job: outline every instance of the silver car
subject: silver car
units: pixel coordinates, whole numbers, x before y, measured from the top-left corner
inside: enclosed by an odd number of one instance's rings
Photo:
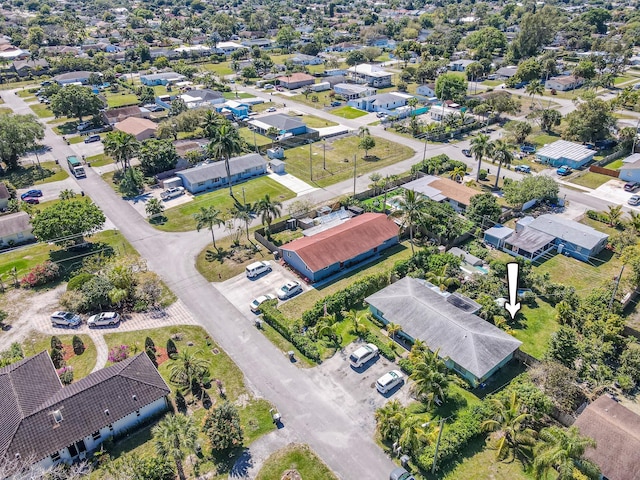
[[[87,321],[87,323],[90,328],[100,326],[117,325],[120,321],[120,317],[118,313],[114,312],[104,312],[91,316]]]
[[[302,288],[299,282],[295,281],[289,281],[279,288],[276,293],[277,297],[282,300],[285,300],[298,294],[302,292]]]
[[[52,314],[51,317],[52,326],[65,327],[75,327],[79,326],[82,322],[80,316],[71,312],[57,311]]]
[[[276,299],[275,295],[271,294],[266,294],[258,297],[253,300],[250,305],[250,309],[254,312],[258,312],[260,309],[260,305],[266,301]]]
[[[381,377],[376,381],[376,387],[379,392],[383,394],[388,392],[404,381],[404,376],[400,371],[396,370],[392,370]]]

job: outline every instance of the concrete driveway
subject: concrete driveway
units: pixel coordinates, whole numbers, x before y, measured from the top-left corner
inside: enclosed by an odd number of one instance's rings
[[[629,209],[637,210],[640,208],[628,205],[627,202],[632,195],[640,194],[640,192],[626,192],[624,189],[625,181],[617,179],[613,179],[608,181],[590,193],[590,195],[610,202],[612,201],[618,204],[622,204]]]
[[[272,269],[272,271],[261,275],[260,277],[254,279],[250,279],[243,273],[223,282],[213,284],[215,288],[231,302],[240,312],[245,317],[252,320],[258,316],[250,310],[249,304],[257,297],[269,293],[275,295],[277,290],[288,281],[300,281],[304,292],[298,295],[302,295],[312,288],[302,282],[292,273],[274,261],[270,261]]]

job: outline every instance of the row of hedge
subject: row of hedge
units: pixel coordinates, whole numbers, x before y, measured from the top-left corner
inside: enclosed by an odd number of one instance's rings
[[[389,346],[385,344],[374,334],[370,331],[366,331],[362,336],[362,338],[365,342],[374,344],[378,347],[379,351],[383,356],[389,360],[394,361],[396,356],[393,350]]]
[[[385,272],[364,277],[346,288],[324,298],[320,300],[309,310],[303,313],[302,318],[303,325],[309,327],[315,325],[319,319],[325,315],[325,305],[327,314],[332,315],[336,315],[336,320],[342,320],[342,312],[347,311],[351,309],[360,307],[365,298],[383,288],[389,284],[389,273]]]
[[[287,326],[284,316],[276,307],[277,301],[274,300],[265,302],[260,307],[264,321],[277,331],[281,335],[290,342],[307,358],[315,362],[320,362],[320,354],[316,345],[307,337],[299,333]]]
[[[586,213],[587,217],[593,220],[603,223],[609,223],[609,217],[605,212],[592,210],[588,210],[584,213]]]

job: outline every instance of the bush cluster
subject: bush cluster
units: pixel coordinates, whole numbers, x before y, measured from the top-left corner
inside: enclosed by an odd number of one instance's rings
[[[609,223],[609,218],[607,214],[605,212],[592,210],[587,210],[586,213],[587,217],[593,220],[603,223]]]
[[[108,360],[113,363],[117,363],[123,361],[128,358],[129,354],[129,345],[120,345],[110,349],[108,355]]]
[[[58,375],[62,384],[64,385],[68,385],[72,383],[74,378],[73,368],[69,366],[65,366],[58,370],[57,371]]]
[[[363,340],[368,343],[372,343],[378,347],[381,354],[386,358],[391,361],[395,360],[396,355],[392,349],[388,345],[384,343],[374,334],[370,331],[366,331],[362,336]]]
[[[60,270],[58,265],[50,261],[47,261],[32,268],[30,272],[21,279],[20,283],[22,287],[31,288],[49,283],[50,282],[60,277]]]
[[[72,339],[72,344],[74,352],[77,355],[81,355],[83,352],[84,354],[85,346],[80,337],[76,335],[74,335]]]
[[[275,308],[275,301],[268,301],[261,305],[262,314],[264,321],[277,331],[281,335],[290,342],[307,358],[315,362],[320,362],[320,357],[319,351],[316,346],[309,338],[302,334],[297,332],[286,325],[283,314]]]

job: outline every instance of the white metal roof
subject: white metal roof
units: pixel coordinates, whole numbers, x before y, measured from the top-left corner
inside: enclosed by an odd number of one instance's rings
[[[559,140],[557,141],[545,146],[539,150],[536,155],[554,159],[558,159],[563,158],[579,162],[584,160],[585,158],[592,157],[595,153],[594,151],[587,148],[583,145],[563,140]]]

